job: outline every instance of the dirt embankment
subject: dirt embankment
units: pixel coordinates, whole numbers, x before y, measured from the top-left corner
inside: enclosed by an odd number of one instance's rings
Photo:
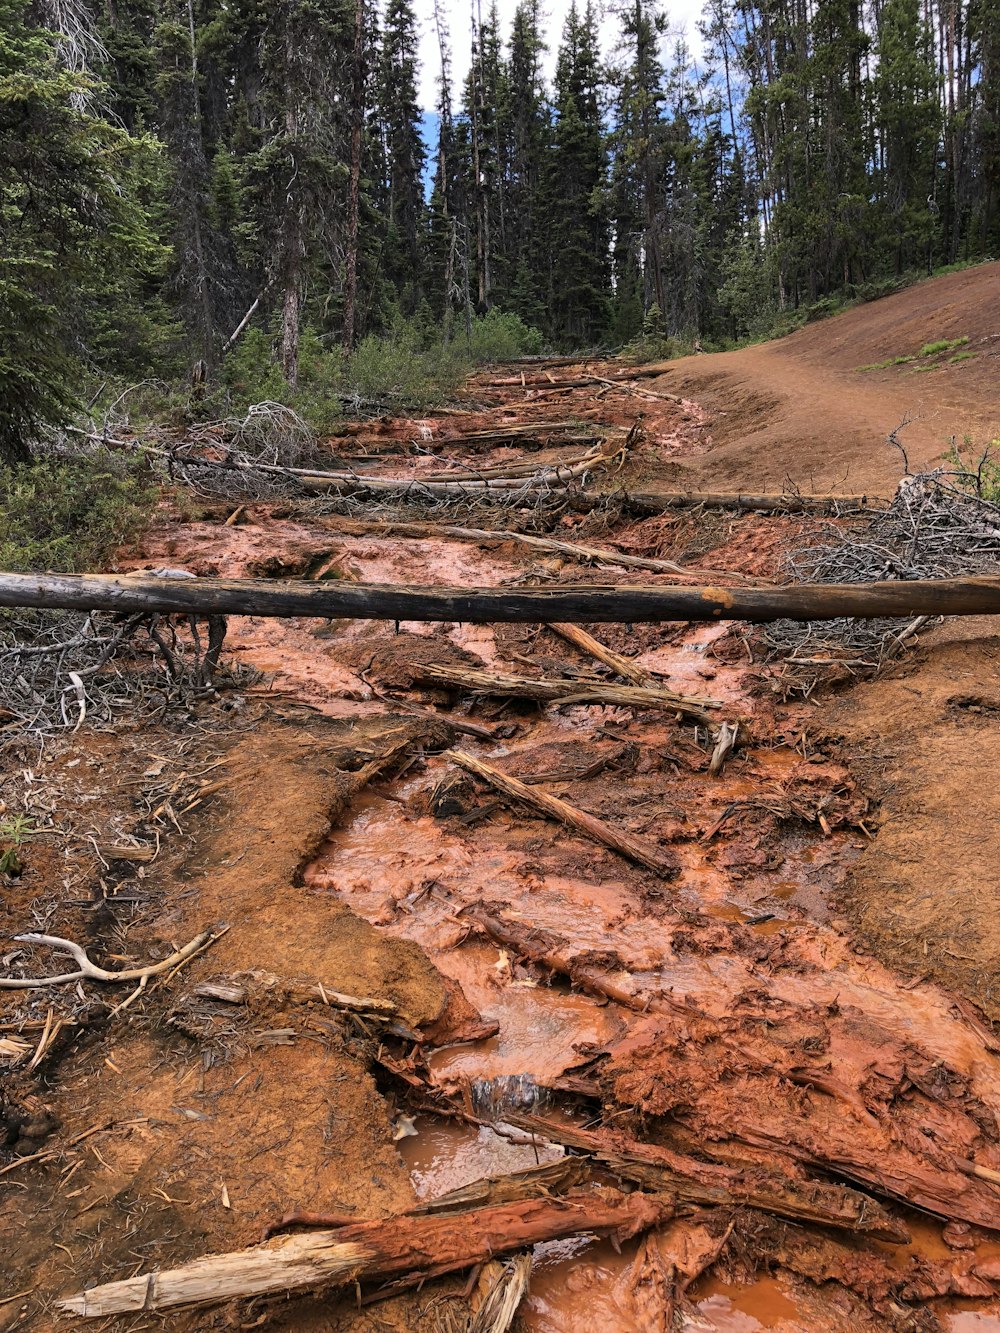
[[[910,423],[898,433],[914,472],[936,466],[954,438],[961,445],[966,434],[979,451],[1000,434],[1000,407],[996,390],[1000,372],[1000,262],[935,279],[813,325],[780,340],[729,353],[694,356],[670,364],[653,387],[669,389],[695,401],[705,412],[712,448],[682,462],[692,489],[780,490],[790,482],[803,491],[891,494],[901,473],[901,456],[885,439],[905,419]],[[925,357],[918,355],[927,345],[948,342],[957,344]],[[910,357],[896,366],[884,363]]]

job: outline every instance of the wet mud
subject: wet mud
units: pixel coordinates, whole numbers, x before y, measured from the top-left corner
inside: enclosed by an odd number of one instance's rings
[[[129,914],[48,903],[53,931],[84,934],[106,955],[147,955],[222,920],[230,926],[208,952],[123,1021],[104,1008],[74,1013],[70,1045],[34,1079],[18,1072],[5,1104],[53,1118],[52,1156],[0,1178],[0,1218],[23,1237],[0,1303],[0,1329],[60,1326],[41,1300],[129,1270],[255,1242],[263,1227],[294,1207],[360,1219],[391,1214],[479,1179],[557,1160],[591,1133],[595,1179],[640,1184],[669,1169],[686,1205],[668,1225],[620,1247],[585,1236],[538,1245],[520,1326],[535,1333],[664,1329],[1000,1329],[1000,1050],[988,1019],[944,970],[908,968],[859,929],[858,895],[882,842],[886,793],[859,758],[843,711],[780,699],[736,626],[593,626],[595,635],[669,689],[718,701],[712,715],[739,725],[736,750],[713,776],[711,732],[663,712],[587,704],[542,704],[420,684],[420,664],[595,680],[608,673],[548,628],[232,619],[226,647],[260,675],[237,726],[165,759],[159,736],[94,743],[87,762],[106,774],[91,822],[164,845],[141,878],[132,872]],[[134,561],[210,574],[499,585],[593,578],[597,572],[519,546],[343,533],[334,516],[257,504],[238,525],[211,518],[158,526]],[[331,454],[407,475],[445,468],[450,438],[534,417],[629,428],[642,396],[557,398],[493,388],[471,385],[481,410],[422,421],[365,423],[329,443]],[[618,523],[600,539],[623,550],[770,577],[806,520],[677,518]],[[175,1328],[438,1329],[441,1300],[463,1309],[463,1282],[448,1280],[365,1311],[330,1297],[172,1318]],[[479,759],[657,848],[674,870],[658,875],[469,776],[448,757],[456,742]],[[644,398],[646,437],[626,467],[660,476],[710,444],[710,420],[694,403]],[[43,895],[56,858],[43,847],[24,881],[4,897],[10,934]],[[38,1038],[46,1001],[3,1009],[7,1030]],[[155,764],[173,780],[169,810],[134,801]],[[526,453],[521,444],[475,451],[477,469]],[[556,458],[566,447],[553,435],[530,457]],[[634,573],[602,567],[602,582],[635,582]],[[240,1001],[222,1000],[205,985],[237,987]],[[373,1019],[372,1001],[393,1006],[392,1022]],[[211,763],[215,788],[189,778]],[[371,1002],[338,1009],[330,993]]]

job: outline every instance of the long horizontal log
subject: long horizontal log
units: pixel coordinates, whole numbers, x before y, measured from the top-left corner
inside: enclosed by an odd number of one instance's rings
[[[630,491],[622,495],[628,507],[638,512],[656,514],[675,508],[707,507],[766,513],[834,513],[885,508],[884,503],[876,497],[864,495],[831,495],[681,491],[673,492],[666,491],[634,492]]]
[[[690,581],[722,578],[752,585],[770,585],[773,580],[705,567],[685,566],[664,559],[626,554],[611,548],[594,546],[505,529],[481,529],[430,522],[411,522],[387,520],[360,520],[332,517],[324,520],[324,526],[336,533],[424,539],[445,538],[485,545],[513,542],[546,552],[564,555],[583,562],[593,562],[668,574]]]
[[[1000,614],[1000,576],[851,584],[806,584],[759,588],[560,585],[537,588],[473,588],[352,583],[347,581],[269,580],[158,577],[154,575],[75,575],[0,573],[0,606],[152,613],[174,613],[479,623],[640,623],[670,621],[726,621],[823,620],[853,618]]]
[[[685,716],[705,726],[714,726],[714,721],[706,709],[721,707],[721,702],[707,697],[682,695],[653,685],[621,685],[609,682],[569,678],[529,677],[479,671],[473,668],[440,664],[407,664],[406,677],[416,682],[449,686],[498,697],[524,698],[557,704],[587,703],[626,707],[649,708]]]
[[[61,1312],[92,1318],[137,1311],[143,1312],[210,1305],[233,1299],[366,1281],[409,1279],[413,1283],[488,1261],[498,1255],[579,1233],[611,1235],[619,1242],[668,1220],[674,1214],[671,1202],[641,1194],[624,1195],[614,1190],[596,1190],[552,1199],[536,1199],[445,1216],[400,1216],[326,1230],[279,1237],[261,1246],[235,1252],[205,1256],[173,1269],[153,1272],[91,1288],[56,1303]]]

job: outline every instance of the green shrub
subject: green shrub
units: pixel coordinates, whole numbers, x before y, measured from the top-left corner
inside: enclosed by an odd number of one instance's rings
[[[1000,504],[1000,439],[993,439],[976,460],[967,461],[963,454],[962,449],[969,452],[972,448],[971,436],[965,435],[961,450],[955,442],[943,457],[952,467],[951,478],[958,487],[992,503]]]
[[[473,320],[469,351],[472,361],[477,364],[487,364],[508,361],[524,356],[537,355],[543,350],[543,337],[539,330],[526,324],[518,315],[493,308],[484,317]]]
[[[136,540],[148,522],[157,493],[147,459],[135,454],[102,453],[62,459],[51,459],[0,470],[0,569],[24,572],[36,571],[77,572],[103,569],[119,546]]]

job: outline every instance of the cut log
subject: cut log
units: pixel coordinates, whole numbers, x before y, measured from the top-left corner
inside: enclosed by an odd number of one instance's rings
[[[448,686],[501,697],[525,698],[557,704],[585,703],[656,709],[683,716],[711,728],[715,725],[707,709],[721,708],[721,702],[710,698],[685,696],[654,686],[617,685],[613,683],[573,678],[523,677],[502,673],[481,672],[471,668],[449,666],[444,664],[407,665],[407,678],[415,682]]]
[[[536,787],[530,786],[457,749],[446,753],[456,764],[486,781],[497,790],[575,829],[591,839],[607,846],[626,858],[667,878],[675,876],[680,868],[673,855],[625,831],[614,828],[603,821]]]
[[[853,618],[1000,614],[1000,576],[849,584],[807,584],[765,588],[677,587],[562,585],[539,588],[474,588],[364,584],[346,581],[187,579],[154,576],[24,574],[0,572],[0,606],[152,613],[227,614],[273,617],[305,617],[481,623],[723,621],[823,620]]]
[[[563,464],[543,465],[522,473],[515,464],[511,469],[494,469],[480,480],[472,473],[463,478],[456,474],[452,480],[424,480],[416,475],[406,478],[384,478],[332,472],[297,473],[296,477],[306,489],[349,493],[359,490],[397,494],[426,492],[431,495],[456,496],[487,491],[554,489],[562,488],[608,460],[610,455],[600,444],[581,459]]]
[[[613,1190],[596,1190],[553,1199],[536,1199],[445,1216],[402,1216],[344,1226],[333,1230],[283,1236],[251,1249],[202,1257],[179,1267],[109,1283],[76,1294],[56,1304],[63,1313],[92,1318],[136,1311],[146,1312],[214,1304],[237,1298],[373,1281],[405,1279],[415,1285],[433,1277],[483,1263],[500,1254],[525,1249],[539,1243],[581,1233],[611,1235],[618,1243],[670,1219],[674,1210],[668,1201],[639,1194],[625,1195]]]
[[[651,1191],[670,1195],[682,1202],[724,1207],[752,1207],[785,1218],[826,1226],[895,1243],[906,1243],[911,1239],[905,1226],[868,1195],[841,1185],[795,1178],[750,1162],[742,1169],[705,1161],[660,1146],[642,1143],[616,1130],[589,1131],[529,1114],[505,1112],[505,1121],[548,1141],[579,1150],[606,1165],[618,1176]]]

